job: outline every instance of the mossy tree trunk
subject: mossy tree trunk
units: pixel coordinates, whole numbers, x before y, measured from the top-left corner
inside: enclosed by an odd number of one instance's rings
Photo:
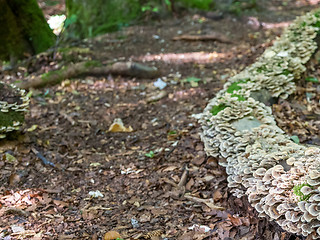
[[[39,7],[36,0],[0,0],[0,60],[10,60],[14,63],[17,59],[21,59],[26,56],[36,54],[46,50],[55,43],[55,36],[49,27],[40,8]]]

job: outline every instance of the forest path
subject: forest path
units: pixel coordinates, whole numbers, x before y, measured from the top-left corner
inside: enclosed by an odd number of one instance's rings
[[[282,239],[296,239],[265,219],[260,219],[244,199],[236,199],[228,193],[226,173],[217,163],[217,159],[206,157],[199,135],[199,126],[193,114],[201,113],[208,102],[223,85],[228,78],[254,61],[292,19],[315,7],[279,6],[275,0],[269,12],[264,11],[255,16],[236,17],[227,15],[217,21],[198,15],[188,15],[182,18],[147,23],[143,26],[132,26],[115,33],[108,34],[67,47],[56,55],[54,60],[49,56],[43,55],[27,67],[19,69],[19,73],[2,76],[11,81],[21,79],[24,74],[40,73],[64,64],[68,61],[99,60],[104,63],[132,60],[156,67],[162,71],[161,83],[167,86],[161,90],[153,85],[158,79],[139,79],[115,76],[95,77],[91,76],[65,81],[59,85],[34,91],[30,112],[27,116],[24,137],[16,141],[1,141],[0,150],[4,153],[0,165],[0,239],[98,239],[111,230],[118,231],[124,239],[147,239],[149,232],[161,230],[163,236],[154,239]],[[296,101],[278,102],[276,114],[285,129],[295,106],[303,106],[299,117],[309,116],[314,137],[319,135],[318,114],[308,114],[308,106],[319,97],[316,84],[301,82],[301,92],[293,97]],[[211,35],[214,33],[221,34],[232,42],[210,40],[204,41],[172,40],[183,35]],[[303,132],[306,127],[298,124],[288,127],[288,133],[298,135],[301,140],[317,144],[319,137],[310,138],[310,130]],[[125,127],[132,126],[133,132],[108,132],[115,118],[121,118]],[[318,61],[314,60],[308,74],[318,78],[317,66]],[[210,227],[206,233],[203,229],[189,230],[194,224]],[[43,164],[36,152],[44,156],[53,166]],[[297,129],[301,132],[291,132]]]

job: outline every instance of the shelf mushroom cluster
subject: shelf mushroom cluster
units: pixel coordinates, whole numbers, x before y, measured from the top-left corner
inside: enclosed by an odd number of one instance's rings
[[[28,111],[30,99],[30,95],[25,92],[27,91],[17,88],[14,84],[10,85],[0,82],[0,139],[6,137],[6,133],[17,130],[18,131],[24,120],[24,115],[26,111]]]
[[[315,10],[295,20],[274,43],[272,47],[268,48],[256,62],[238,74],[230,78],[223,88],[209,103],[201,115],[200,120],[202,127],[201,137],[208,155],[219,158],[219,164],[225,167],[228,175],[228,185],[235,196],[240,197],[247,194],[249,201],[256,209],[260,215],[274,220],[287,231],[307,236],[311,239],[320,238],[320,150],[315,147],[309,148],[295,143],[277,126],[269,106],[276,97],[286,98],[295,91],[294,79],[300,78],[306,69],[305,65],[318,48],[320,33],[320,10]]]

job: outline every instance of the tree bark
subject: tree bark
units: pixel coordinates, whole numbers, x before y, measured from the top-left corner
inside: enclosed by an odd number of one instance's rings
[[[141,9],[141,5],[139,0],[125,0],[121,1],[115,0],[110,0],[106,1],[102,0],[66,0],[67,15],[66,28],[63,37],[66,39],[80,39],[94,37],[94,36],[108,32],[117,30],[139,16]]]
[[[47,24],[42,12],[38,5],[36,0],[0,0],[0,60],[9,60],[13,63],[17,60],[46,50],[55,43],[55,36]]]

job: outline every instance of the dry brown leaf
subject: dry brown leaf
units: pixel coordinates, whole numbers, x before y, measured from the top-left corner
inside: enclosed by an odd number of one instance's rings
[[[53,202],[54,204],[59,206],[60,207],[67,207],[70,205],[68,203],[58,200],[53,200]]]
[[[133,130],[131,126],[127,127],[124,126],[122,120],[120,118],[116,118],[112,124],[109,128],[110,129],[106,132],[132,132]]]
[[[121,238],[120,234],[118,232],[114,231],[111,231],[107,232],[104,236],[104,240],[114,240],[118,238]]]
[[[168,166],[164,168],[161,170],[163,172],[172,171],[178,168],[177,166]]]
[[[186,186],[186,190],[189,190],[187,191],[191,190],[191,188],[194,184],[195,182],[193,178],[192,178],[187,182]]]
[[[228,218],[232,224],[232,225],[237,226],[241,226],[242,224],[242,222],[240,218],[231,216],[232,215],[228,215]]]
[[[219,201],[222,197],[222,195],[220,191],[221,190],[216,190],[213,195],[213,199],[215,202]]]
[[[9,178],[9,185],[12,186],[13,186],[19,183],[21,179],[20,175],[15,173],[12,173]]]
[[[147,101],[148,103],[157,101],[167,96],[167,92],[164,90],[163,90],[158,93],[154,94],[150,96],[146,99],[146,103]]]

